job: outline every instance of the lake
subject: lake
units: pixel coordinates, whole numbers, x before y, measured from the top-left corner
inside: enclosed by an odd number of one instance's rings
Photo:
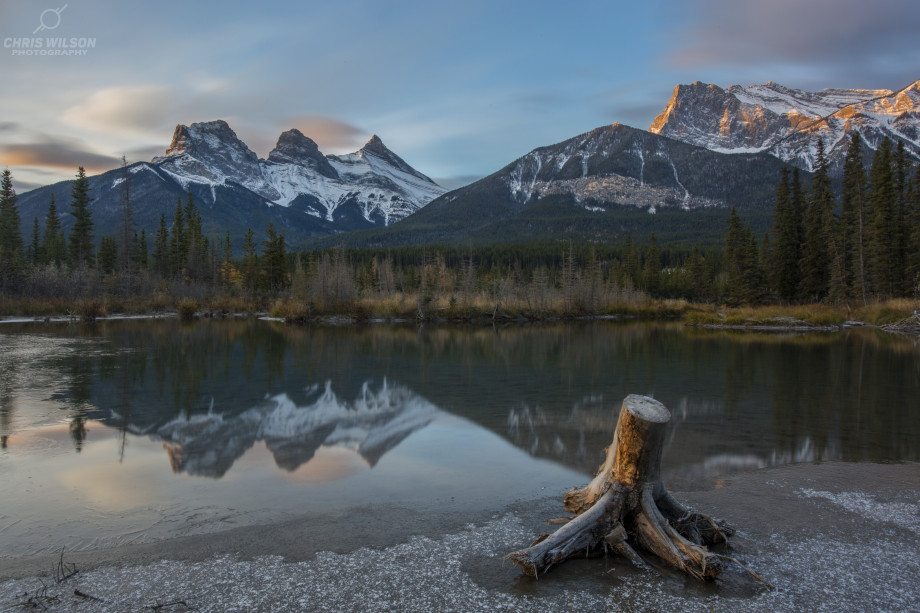
[[[703,331],[675,324],[598,321],[495,327],[381,325],[296,327],[260,320],[184,322],[163,319],[107,321],[92,327],[53,323],[1,324],[0,345],[0,557],[107,548],[277,522],[317,513],[382,504],[459,513],[498,511],[541,492],[558,492],[585,483],[604,457],[623,397],[631,393],[653,395],[673,412],[661,466],[664,483],[674,490],[716,489],[730,475],[791,463],[918,461],[920,457],[920,349],[916,339],[864,329],[809,334]]]

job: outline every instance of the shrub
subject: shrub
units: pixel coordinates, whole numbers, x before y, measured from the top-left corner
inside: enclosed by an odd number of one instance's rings
[[[185,298],[180,301],[177,306],[177,311],[180,319],[184,321],[190,321],[194,319],[199,309],[199,304],[195,299]]]

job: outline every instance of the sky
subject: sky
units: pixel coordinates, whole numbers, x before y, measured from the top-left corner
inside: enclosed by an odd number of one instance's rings
[[[10,168],[18,192],[73,177],[80,164],[92,175],[131,161],[148,161],[166,150],[176,125],[223,118],[260,157],[266,157],[282,131],[296,127],[317,142],[323,153],[346,153],[359,149],[373,134],[414,167],[450,189],[486,176],[530,151],[615,122],[646,129],[665,106],[676,84],[702,81],[723,87],[773,82],[812,92],[829,87],[896,90],[920,78],[919,3],[915,0],[761,0],[663,0],[586,2],[475,0],[461,2],[340,0],[197,3],[169,0],[147,3],[105,0],[0,0],[0,168]],[[49,46],[49,39],[64,39],[73,55],[25,54],[23,39]]]

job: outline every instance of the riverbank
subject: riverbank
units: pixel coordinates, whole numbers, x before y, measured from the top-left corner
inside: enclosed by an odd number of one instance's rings
[[[548,529],[544,519],[561,514],[561,492],[519,501],[498,512],[458,514],[434,507],[424,511],[384,505],[305,517],[285,523],[110,550],[64,555],[80,572],[58,585],[49,574],[58,559],[0,559],[0,611],[21,610],[23,606],[72,611],[134,611],[158,607],[172,611],[302,610],[307,611],[535,611],[539,610],[832,611],[849,610],[920,611],[920,587],[913,578],[920,575],[920,553],[914,545],[920,535],[920,464],[795,464],[731,477],[710,490],[679,493],[677,498],[722,518],[738,529],[730,552],[775,587],[769,591],[738,569],[728,569],[716,583],[698,584],[670,572],[638,571],[619,559],[571,560],[534,582],[501,558]]]
[[[680,321],[690,326],[703,328],[802,331],[830,331],[866,325],[920,334],[920,300],[895,299],[857,307],[821,304],[744,307],[691,303],[681,300],[644,300],[604,305],[601,309],[568,310],[561,304],[538,308],[522,303],[484,302],[480,300],[470,303],[447,299],[424,302],[411,295],[399,295],[389,299],[363,298],[346,305],[330,308],[287,298],[271,302],[224,296],[173,301],[165,299],[125,301],[83,300],[73,302],[24,300],[4,303],[5,313],[0,315],[0,322],[47,321],[90,321],[139,317],[178,316],[183,319],[265,317],[296,324],[317,323],[345,324],[367,322],[421,322],[489,324],[499,322],[559,321],[583,319],[628,319]]]

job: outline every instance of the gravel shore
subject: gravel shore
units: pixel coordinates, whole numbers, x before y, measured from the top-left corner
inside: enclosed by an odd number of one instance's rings
[[[51,576],[58,557],[0,558],[0,611],[21,611],[24,605],[54,611],[564,611],[920,611],[920,464],[860,464],[830,463],[792,465],[736,476],[710,490],[676,493],[679,499],[729,522],[737,530],[730,553],[775,587],[767,590],[738,567],[730,567],[715,583],[699,584],[669,571],[640,571],[617,559],[571,560],[537,580],[528,579],[501,557],[529,543],[536,534],[553,529],[544,519],[561,515],[561,492],[522,500],[495,514],[456,513],[385,506],[337,511],[273,525],[246,528],[144,545],[64,555],[79,572],[60,584]]]

